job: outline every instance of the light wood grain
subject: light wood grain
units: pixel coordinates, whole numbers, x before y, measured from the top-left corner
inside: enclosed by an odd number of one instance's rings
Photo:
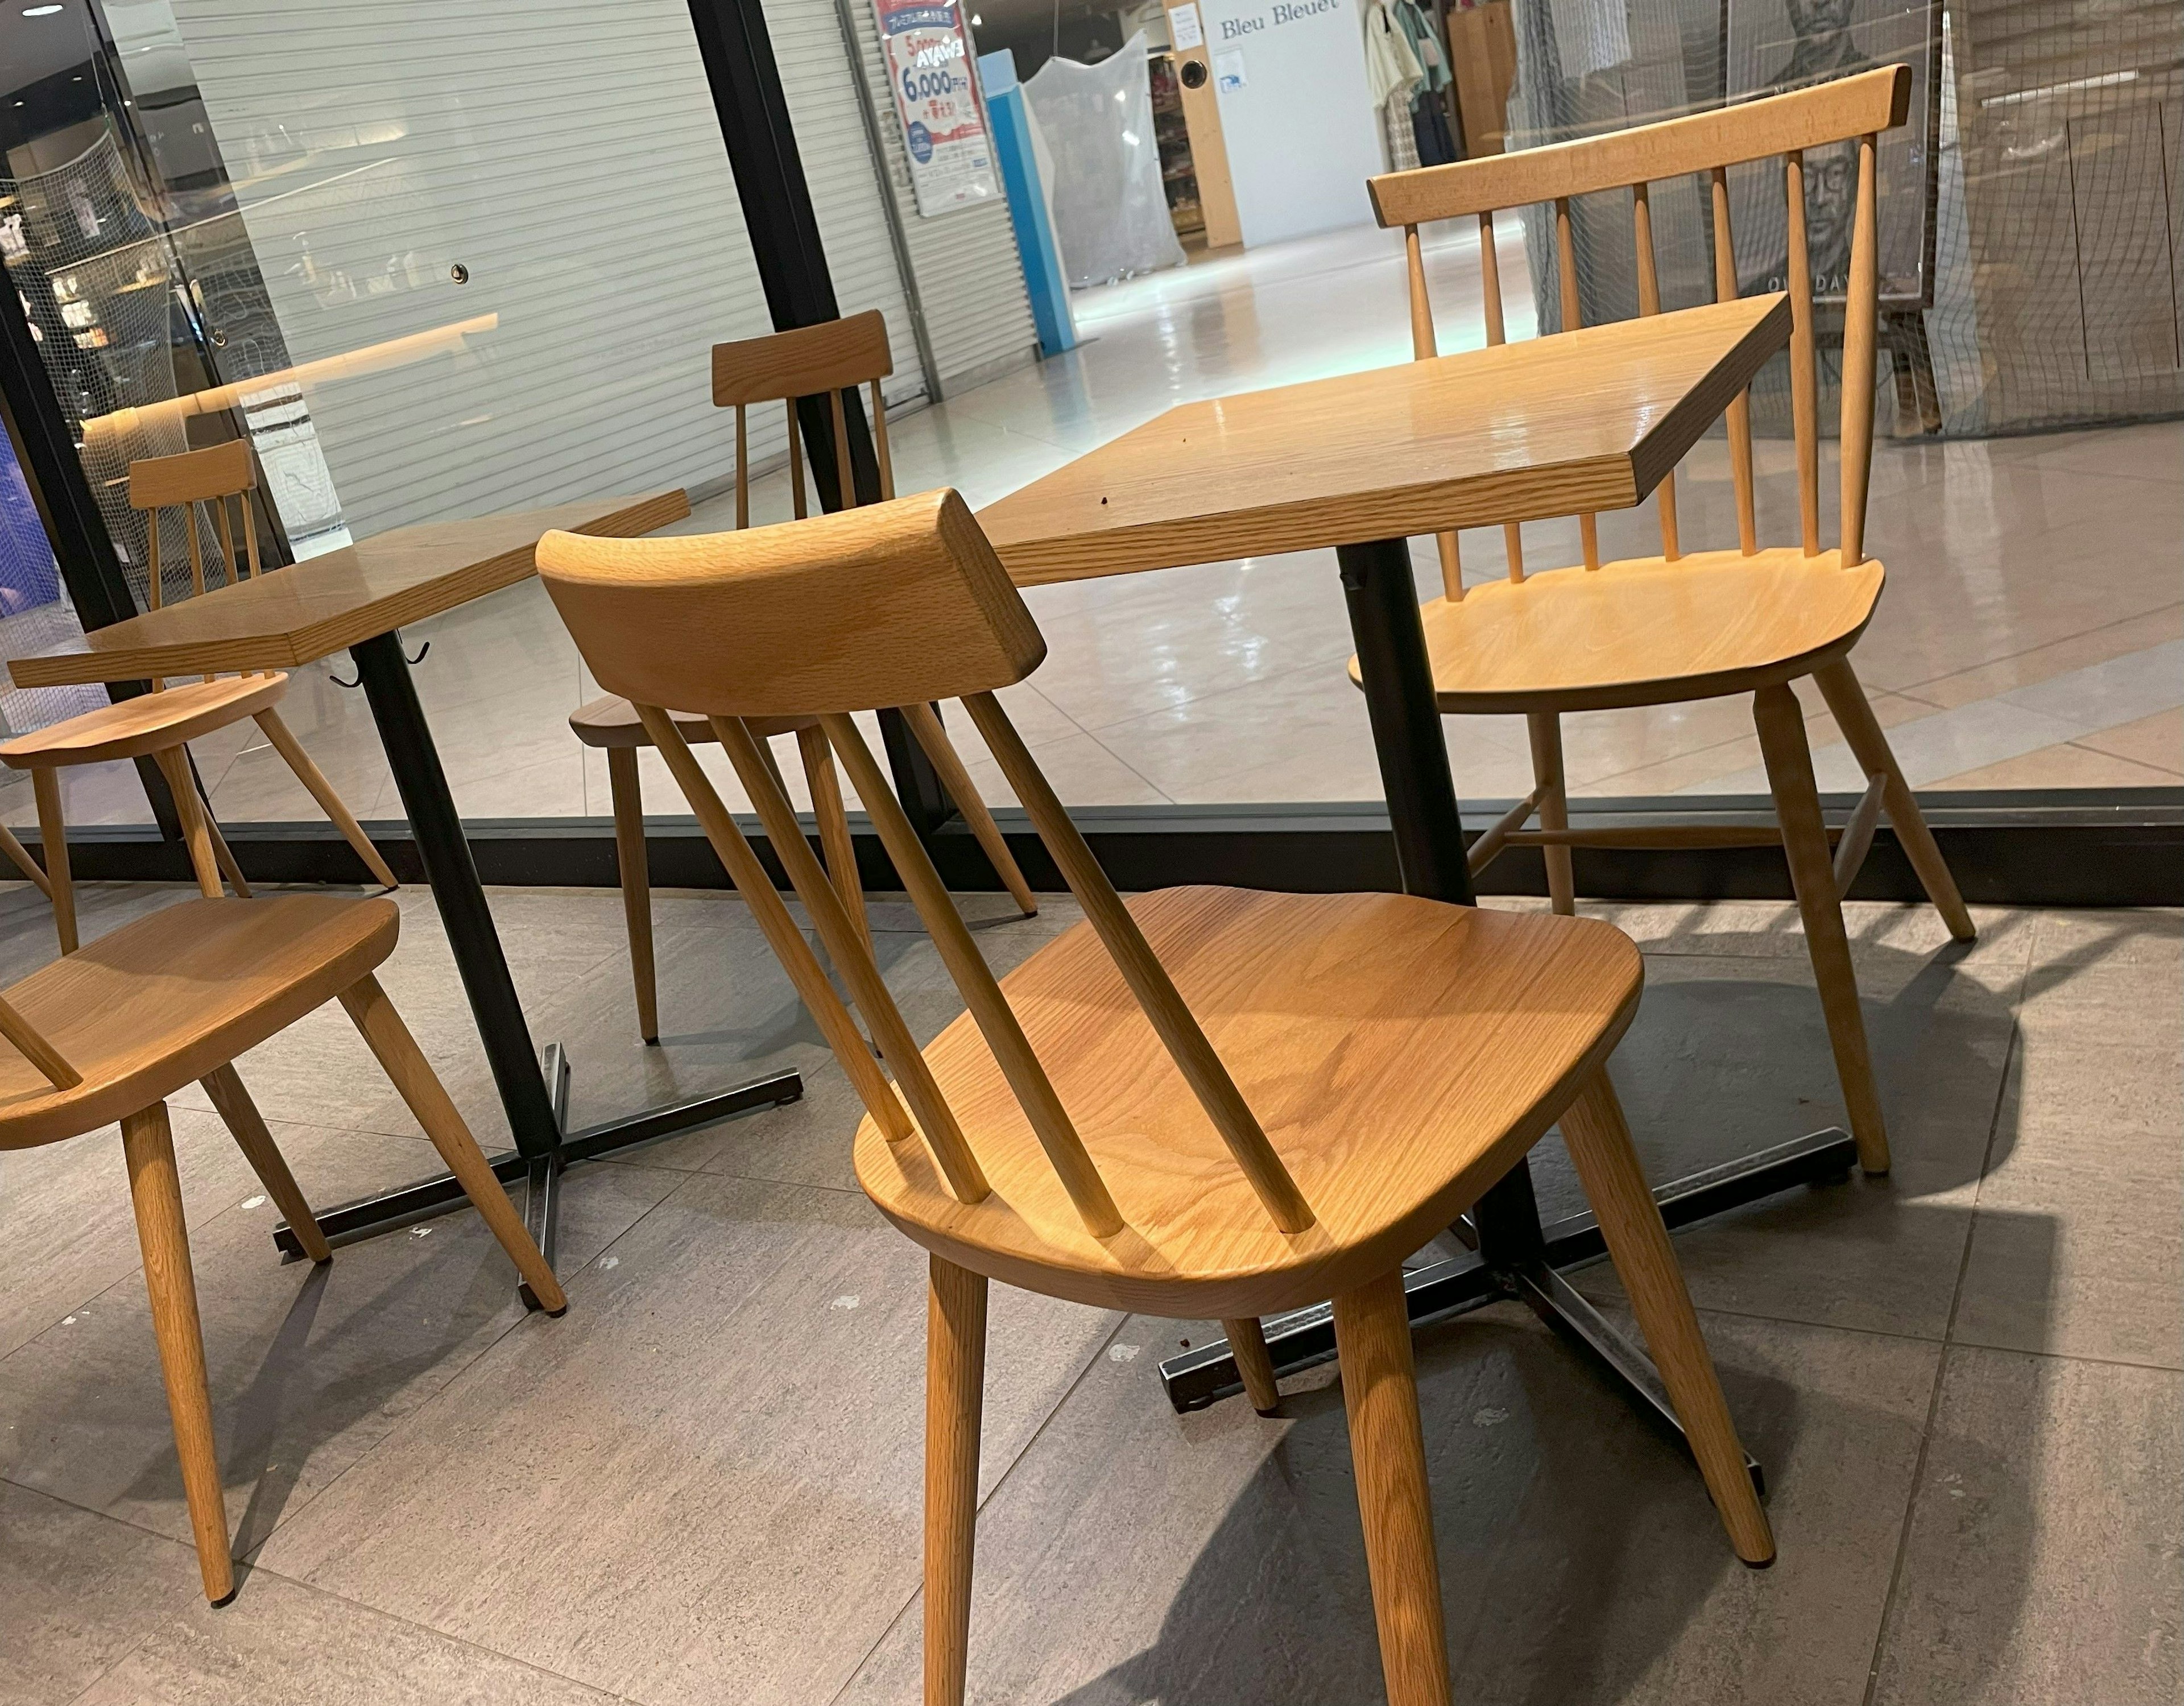
[[[1749,390],[1741,390],[1728,405],[1725,413],[1739,532],[1739,549],[1747,557],[1758,550]],[[1710,174],[1716,299],[1724,302],[1736,299],[1739,291],[1726,169],[1718,165]]]
[[[1975,940],[1977,929],[1913,792],[1907,783],[1847,658],[1818,670],[1815,677],[1830,711],[1851,750],[1864,770],[1884,776],[1883,804],[1899,843],[1955,940]]]
[[[50,900],[53,894],[52,884],[43,868],[34,860],[12,830],[0,824],[0,852],[22,875]]]
[[[41,849],[47,879],[47,893],[53,906],[59,950],[64,956],[74,953],[79,945],[76,911],[68,851],[63,801],[57,771],[49,767],[38,767],[32,771],[35,806],[39,825]]]
[[[276,704],[285,693],[289,677],[278,673],[187,683],[117,701],[20,736],[0,745],[0,762],[20,771],[42,766],[73,766],[132,759],[178,745],[253,715]]]
[[[925,1706],[963,1706],[972,1597],[989,1293],[987,1279],[935,1257],[929,1263],[924,1536],[923,1672]]]
[[[855,844],[850,832],[838,776],[825,732],[815,723],[799,729],[796,740],[825,859],[827,875],[868,955],[872,948],[871,927],[865,904]]]
[[[1563,755],[1558,714],[1550,711],[1529,712],[1527,721],[1540,829],[1550,833],[1568,828]],[[1568,917],[1575,913],[1574,861],[1568,845],[1544,843],[1543,859],[1548,880],[1552,911]]]
[[[1566,332],[1581,329],[1583,319],[1570,206],[1566,198],[1553,203],[1562,328]],[[1596,570],[1601,563],[1596,514],[1586,510],[1580,515],[1580,538],[1583,566]]]
[[[283,1214],[307,1258],[317,1264],[332,1261],[332,1252],[308,1201],[280,1152],[267,1125],[231,1062],[213,1069],[200,1083],[270,1196]]]
[[[1024,917],[1036,916],[1038,901],[991,813],[978,794],[968,772],[930,705],[916,703],[901,706],[902,713],[937,773],[946,794],[956,804],[967,825]]]
[[[4,998],[82,1074],[81,1084],[58,1090],[29,1062],[0,1051],[0,1150],[31,1146],[105,1126],[199,1079],[292,1023],[383,960],[394,945],[399,914],[388,900],[295,894],[252,900],[200,900],[169,906],[101,936],[9,987]]]
[[[533,549],[540,535],[554,529],[617,536],[646,532],[688,516],[687,497],[680,490],[640,498],[600,498],[507,516],[423,524],[390,532],[271,573],[88,633],[81,650],[9,661],[10,676],[19,687],[296,667],[518,583],[533,572]]]
[[[1280,1399],[1275,1372],[1261,1323],[1255,1316],[1224,1319],[1221,1324],[1250,1402],[1259,1414],[1270,1415],[1278,1413]]]
[[[926,702],[1019,681],[1045,657],[1045,641],[960,497],[944,489],[794,523],[704,536],[610,543],[552,533],[538,548],[542,577],[602,689],[639,703],[730,717],[798,716]]]
[[[1694,553],[1670,565],[1655,558],[1611,563],[1595,573],[1572,568],[1532,574],[1521,585],[1499,582],[1474,588],[1460,605],[1432,600],[1421,611],[1438,700],[1451,713],[1566,711],[1674,702],[1752,690],[1760,684],[1808,674],[1847,652],[1869,622],[1886,577],[1877,561],[1844,571],[1835,552],[1808,560],[1794,546],[1745,557],[1735,551]]]
[[[1636,951],[1619,933],[1592,921],[1484,912],[1395,895],[1305,895],[1184,887],[1131,899],[1128,910],[1317,1216],[1307,1232],[1279,1230],[1089,923],[1072,928],[1003,980],[1003,989],[1121,1209],[1127,1229],[1103,1241],[1087,1235],[974,1023],[959,1018],[924,1053],[994,1188],[980,1204],[958,1204],[920,1150],[888,1144],[867,1121],[855,1140],[857,1176],[885,1215],[931,1251],[995,1278],[1079,1302],[1184,1318],[1262,1316],[1323,1299],[1401,1263],[1530,1147],[1593,1063],[1605,1058],[1635,1011],[1641,973]]]
[[[257,713],[254,720],[378,883],[391,889],[399,886],[390,866],[365,833],[359,823],[276,711],[270,709]]]
[[[0,998],[0,1034],[56,1089],[67,1090],[81,1084],[82,1076],[33,1024],[5,1000]]]
[[[205,898],[217,898],[222,894],[221,874],[210,837],[209,816],[204,810],[186,752],[180,749],[164,749],[153,755],[170,791],[193,873]]]
[[[712,396],[716,406],[746,405],[850,389],[892,372],[891,354],[883,315],[872,309],[841,319],[711,347]]]
[[[1839,899],[1847,899],[1848,889],[1864,865],[1881,812],[1886,781],[1885,774],[1869,776],[1867,787],[1852,811],[1836,845],[1833,867],[1834,883]]]
[[[1387,1698],[1390,1706],[1448,1706],[1451,1700],[1444,1620],[1411,1341],[1400,1268],[1334,1296],[1333,1307],[1342,1385]]]
[[[1640,1167],[1616,1096],[1604,1071],[1595,1074],[1563,1115],[1561,1124],[1568,1148],[1630,1303],[1737,1556],[1755,1566],[1772,1561],[1775,1547],[1661,1214]]]
[[[170,455],[131,461],[127,478],[128,501],[133,509],[143,510],[209,500],[254,490],[257,482],[249,441],[237,438],[212,446]]]
[[[1787,301],[1777,295],[1704,307],[1176,408],[980,511],[980,523],[1018,584],[1039,583],[1633,505],[1641,501],[1789,335]]]
[[[1639,311],[1641,317],[1652,317],[1661,313],[1655,246],[1652,226],[1649,187],[1642,181],[1632,186],[1634,237]],[[1674,473],[1664,475],[1655,492],[1664,560],[1674,562],[1681,555]]]
[[[235,1592],[220,1473],[216,1453],[199,1316],[177,1170],[165,1106],[156,1101],[120,1118],[154,1334],[157,1340],[181,1473],[206,1598],[215,1605],[225,1603]]]
[[[341,1003],[397,1091],[499,1245],[527,1283],[540,1308],[549,1314],[560,1314],[568,1305],[559,1283],[440,1080],[374,977],[367,973],[338,993]]]
[[[1839,432],[1841,553],[1846,565],[1864,561],[1864,540],[1870,468],[1877,324],[1877,138],[1868,134],[1858,140],[1857,203],[1841,357],[1842,382]]]
[[[1869,1174],[1886,1174],[1891,1165],[1889,1141],[1875,1077],[1799,702],[1789,686],[1778,684],[1763,688],[1754,694],[1753,713],[1791,874],[1861,1168]]]
[[[1498,265],[1498,248],[1493,213],[1489,209],[1478,215],[1483,305],[1488,346],[1496,348],[1507,343],[1505,314]],[[1504,524],[1505,553],[1509,579],[1522,582],[1525,574],[1521,524],[1513,521]]]
[[[1889,66],[1791,92],[1733,104],[1666,121],[1522,151],[1368,178],[1368,186],[1379,224],[1387,228],[1417,224],[1627,187],[1638,181],[1659,181],[1821,145],[1844,137],[1893,128],[1908,115],[1911,77],[1908,68]]]
[[[616,745],[606,752],[620,883],[641,1039],[649,1045],[659,1041],[655,966],[651,917],[648,856],[638,760],[633,745]]]
[[[1787,244],[1787,282],[1793,319],[1789,360],[1792,397],[1791,414],[1798,472],[1801,547],[1808,557],[1819,552],[1817,348],[1814,318],[1802,152],[1791,149],[1785,159]]]

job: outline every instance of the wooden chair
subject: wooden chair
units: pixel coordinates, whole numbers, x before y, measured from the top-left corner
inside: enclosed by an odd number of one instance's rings
[[[1662,1222],[1639,1168],[1603,1064],[1637,1007],[1642,962],[1627,937],[1598,922],[1482,911],[1394,895],[1291,895],[1189,887],[1120,900],[994,695],[1036,667],[1045,643],[971,514],[951,491],[822,519],[713,537],[617,542],[549,533],[538,549],[541,576],[599,680],[628,696],[867,1108],[854,1146],[858,1179],[883,1214],[931,1252],[926,1480],[925,1700],[957,1706],[964,1690],[989,1280],[1105,1307],[1223,1320],[1273,1400],[1256,1318],[1332,1296],[1388,1696],[1401,1706],[1449,1700],[1440,1596],[1401,1266],[1559,1122],[1737,1553],[1759,1564],[1774,1546]],[[961,697],[1088,917],[997,984],[849,713]],[[921,1054],[766,767],[750,719],[816,717],[857,789],[969,1010]],[[704,715],[735,767],[870,1032],[861,1034],[666,709]]]
[[[1862,1166],[1882,1174],[1891,1160],[1840,906],[1884,811],[1930,899],[1958,940],[1973,939],[1975,925],[1848,661],[1883,589],[1884,567],[1864,551],[1873,418],[1877,299],[1876,134],[1904,120],[1910,74],[1888,67],[1791,93],[1552,147],[1378,177],[1368,183],[1381,225],[1404,227],[1415,356],[1437,354],[1418,232],[1423,221],[1478,218],[1488,343],[1505,342],[1494,213],[1536,202],[1552,203],[1563,329],[1581,324],[1571,208],[1580,194],[1630,197],[1640,314],[1660,312],[1648,192],[1654,182],[1703,173],[1710,186],[1716,299],[1738,294],[1728,175],[1730,166],[1780,155],[1787,215],[1787,282],[1793,326],[1789,361],[1800,504],[1800,543],[1762,549],[1755,512],[1748,393],[1731,402],[1726,417],[1739,533],[1737,549],[1686,554],[1680,536],[1674,475],[1657,488],[1662,555],[1602,564],[1594,516],[1580,516],[1584,566],[1527,575],[1519,526],[1505,527],[1508,580],[1464,591],[1456,535],[1439,536],[1445,594],[1422,612],[1440,705],[1446,714],[1523,713],[1529,723],[1536,787],[1472,846],[1474,873],[1511,845],[1542,848],[1555,911],[1574,912],[1573,847],[1779,844],[1787,858]],[[1559,717],[1565,712],[1658,705],[1749,692],[1778,820],[1775,829],[1571,830],[1568,822]],[[1815,314],[1804,211],[1807,153],[1842,144],[1855,148],[1858,182],[1842,343],[1838,544],[1822,548]],[[1830,859],[1801,709],[1791,683],[1812,676],[1869,781]]]
[[[65,768],[151,755],[159,762],[178,804],[199,798],[186,750],[187,741],[250,716],[381,884],[398,887],[394,873],[275,708],[289,683],[286,673],[269,672],[166,687],[72,717],[0,744],[0,764],[31,772],[45,868],[40,872],[14,837],[0,829],[0,850],[52,900],[62,953],[75,951],[77,934],[58,772]],[[228,499],[236,499],[251,573],[261,573],[255,527],[246,494],[255,488],[254,466],[248,443],[238,439],[213,448],[131,463],[129,494],[132,507],[148,512],[148,603],[155,610],[163,604],[159,516],[162,509],[181,508],[196,594],[209,589],[197,505],[209,503],[216,516],[223,559],[234,579],[242,577],[229,521]],[[252,893],[209,812],[209,802],[201,815],[220,867],[239,897]]]
[[[204,1593],[214,1605],[226,1602],[235,1586],[188,1241],[164,1098],[193,1081],[199,1082],[314,1262],[332,1259],[326,1237],[235,1069],[233,1059],[331,999],[338,999],[410,1109],[523,1278],[531,1300],[551,1314],[565,1311],[566,1298],[448,1094],[372,974],[396,945],[399,909],[385,897],[287,895],[248,899],[205,898],[165,908],[103,935],[0,993],[0,1151],[54,1143],[120,1122],[153,1318]],[[177,792],[196,828],[189,844],[202,886],[216,895],[219,879],[191,791]]]
[[[893,371],[883,315],[870,309],[853,317],[712,348],[712,380],[715,406],[734,408],[736,527],[749,527],[747,421],[749,408],[772,401],[785,403],[794,515],[807,516],[804,458],[797,415],[799,399],[825,393],[830,404],[840,508],[856,506],[843,393],[866,385],[883,499],[894,496],[881,379]],[[581,706],[570,718],[572,730],[584,744],[605,750],[619,870],[641,1035],[647,1044],[658,1043],[656,979],[638,750],[654,744],[627,699],[610,694]],[[830,875],[863,931],[866,929],[853,840],[827,743],[812,718],[755,720],[752,726],[764,749],[776,735],[795,736]],[[975,839],[1025,917],[1037,913],[1036,899],[933,709],[921,706],[906,714],[914,733]],[[677,717],[684,741],[705,744],[713,739],[703,717]]]

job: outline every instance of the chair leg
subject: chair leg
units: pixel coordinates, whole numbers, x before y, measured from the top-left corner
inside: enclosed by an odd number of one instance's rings
[[[1451,1697],[1442,1607],[1408,1321],[1400,1271],[1334,1298],[1334,1324],[1353,1461],[1389,1706],[1449,1706]]]
[[[1543,830],[1560,830],[1568,828],[1567,797],[1558,714],[1538,711],[1527,716],[1535,778],[1541,794],[1537,810],[1540,826]],[[1568,846],[1547,845],[1541,848],[1547,875],[1552,908],[1556,913],[1568,916],[1575,914],[1573,851]]]
[[[317,1264],[332,1260],[332,1252],[306,1198],[301,1191],[263,1119],[231,1063],[217,1068],[200,1082],[270,1196],[287,1220],[309,1259]]]
[[[204,898],[219,898],[223,893],[220,873],[207,826],[208,819],[200,805],[197,787],[186,749],[178,747],[163,750],[153,755],[169,787],[193,872]]]
[[[198,806],[206,833],[211,845],[216,865],[237,897],[248,899],[253,897],[253,892],[224,836],[210,808],[209,802],[200,788],[198,791]]]
[[[3,825],[0,825],[0,852],[43,895],[50,900],[53,892],[51,882],[44,870],[31,856],[18,838]]]
[[[649,867],[637,750],[631,748],[608,748],[606,754],[619,874],[641,1039],[648,1045],[657,1045],[659,1039],[654,941],[649,896]]]
[[[1621,1109],[1604,1068],[1593,1074],[1560,1118],[1568,1148],[1635,1313],[1736,1553],[1748,1564],[1764,1565],[1775,1555],[1771,1529],[1758,1497],[1667,1230],[1640,1167]]]
[[[901,708],[916,738],[933,766],[944,787],[1024,917],[1036,916],[1038,902],[985,803],[978,794],[963,762],[932,707],[923,704]]]
[[[1847,657],[1817,671],[1815,677],[1839,728],[1865,773],[1883,775],[1883,804],[1898,840],[1929,896],[1955,940],[1975,940],[1976,928],[1947,864]]]
[[[256,713],[254,720],[378,883],[390,890],[399,886],[394,873],[336,790],[286,725],[276,710],[269,708]]]
[[[216,1456],[200,1322],[170,1130],[164,1103],[156,1102],[120,1122],[148,1296],[184,1487],[206,1597],[216,1606],[231,1597],[235,1586],[220,1470]]]
[[[1260,1320],[1254,1317],[1223,1320],[1221,1324],[1240,1373],[1248,1398],[1255,1410],[1263,1416],[1278,1413],[1280,1399],[1274,1370]]]
[[[73,890],[58,772],[53,767],[37,767],[31,772],[48,893],[52,902],[60,951],[64,955],[75,951],[79,945],[75,903]]]
[[[339,995],[342,1004],[409,1108],[547,1313],[558,1316],[566,1309],[566,1299],[557,1280],[442,1084],[374,977],[368,974]]]
[[[925,1491],[923,1660],[923,1706],[962,1706],[965,1692],[973,1563],[989,1289],[987,1278],[933,1257],[930,1260]]]
[[[1869,1052],[1800,704],[1790,687],[1780,684],[1759,689],[1754,696],[1754,715],[1790,871],[1861,1166],[1869,1174],[1886,1174],[1890,1165],[1889,1145]]]
[[[812,802],[829,878],[869,952],[872,948],[872,934],[852,838],[830,744],[823,730],[816,724],[797,730],[796,739]]]

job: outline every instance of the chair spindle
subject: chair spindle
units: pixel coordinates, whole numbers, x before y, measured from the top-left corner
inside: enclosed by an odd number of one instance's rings
[[[1507,341],[1492,210],[1486,210],[1478,215],[1483,300],[1488,346],[1500,346]],[[1508,578],[1520,583],[1524,577],[1521,524],[1514,522],[1504,523],[1505,551],[1508,565]]]
[[[1656,255],[1651,219],[1649,186],[1644,181],[1633,185],[1634,245],[1635,253],[1639,308],[1641,317],[1658,316],[1661,309]],[[1674,477],[1673,471],[1663,477],[1656,493],[1664,560],[1674,561],[1681,557]]]
[[[1868,133],[1858,141],[1857,200],[1842,356],[1840,458],[1841,475],[1841,566],[1847,569],[1862,564],[1874,418],[1874,383],[1877,324],[1877,137]]]
[[[895,495],[888,436],[886,406],[880,380],[877,376],[870,381],[872,425],[878,466],[881,499],[891,501]]]
[[[847,429],[844,393],[838,389],[828,393],[836,462],[836,484],[839,509],[849,510],[857,506]]]
[[[1415,225],[1404,227],[1414,360],[1430,360],[1438,356],[1437,342],[1424,266],[1419,231]],[[1451,531],[1435,535],[1445,596],[1452,604],[1462,598],[1462,570],[1458,535]]]
[[[23,1054],[57,1090],[70,1090],[82,1083],[82,1076],[52,1044],[12,1006],[0,999],[0,1035]]]
[[[1557,198],[1554,208],[1562,326],[1565,332],[1580,329],[1583,323],[1574,252],[1572,213],[1568,198]],[[1601,566],[1596,515],[1585,511],[1579,516],[1584,567],[1595,571]]]
[[[804,479],[804,464],[796,398],[785,399],[793,511],[794,519],[806,519],[807,512]]]
[[[1741,554],[1750,557],[1758,549],[1753,486],[1753,454],[1750,428],[1750,404],[1748,386],[1730,403],[1725,412],[1736,503]],[[1740,293],[1733,241],[1726,167],[1714,166],[1710,174],[1717,302],[1736,300]]]
[[[1792,316],[1792,332],[1789,358],[1799,495],[1802,555],[1809,558],[1819,554],[1816,346],[1806,213],[1802,152],[1791,149],[1785,156],[1788,284]]]
[[[746,405],[739,402],[734,405],[736,528],[740,531],[749,527],[749,515]]]

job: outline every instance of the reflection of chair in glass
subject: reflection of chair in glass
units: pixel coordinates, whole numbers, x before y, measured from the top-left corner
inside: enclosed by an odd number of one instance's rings
[[[749,526],[747,409],[760,403],[785,402],[794,515],[800,520],[808,513],[797,400],[825,394],[830,405],[840,507],[856,506],[842,392],[868,385],[882,496],[894,497],[881,378],[893,371],[884,320],[875,309],[850,318],[713,348],[714,404],[734,409],[736,527]],[[647,1043],[658,1042],[656,984],[638,750],[655,744],[627,700],[610,694],[582,705],[571,717],[571,728],[584,744],[605,750],[621,881],[641,1035]],[[861,925],[864,903],[844,801],[827,743],[812,718],[755,720],[753,728],[763,744],[777,735],[795,734],[827,862],[835,884]],[[905,711],[905,719],[982,850],[1026,917],[1037,912],[1036,900],[933,708],[921,705]],[[677,719],[685,741],[710,741],[704,718]]]
[[[78,945],[58,772],[67,767],[150,756],[157,761],[178,804],[198,797],[185,746],[187,741],[251,716],[378,882],[393,889],[397,878],[346,806],[274,708],[287,689],[285,672],[206,679],[125,700],[31,732],[0,745],[0,763],[31,772],[46,867],[44,887],[53,902],[62,952],[73,952]],[[212,448],[131,463],[129,495],[131,506],[148,512],[149,604],[161,608],[160,510],[179,507],[187,542],[194,594],[209,589],[197,506],[211,505],[231,578],[242,577],[228,516],[228,499],[237,499],[251,571],[263,573],[248,495],[256,483],[248,442],[237,439]],[[207,807],[201,816],[220,867],[239,895],[251,893]]]
[[[1294,895],[1189,887],[1120,900],[994,695],[1030,673],[1045,649],[1029,614],[961,499],[947,491],[757,533],[623,542],[549,533],[537,552],[541,574],[594,674],[627,695],[869,1110],[854,1145],[859,1180],[887,1218],[930,1252],[924,1698],[956,1706],[964,1690],[989,1279],[1098,1307],[1238,1322],[1331,1296],[1389,1697],[1401,1706],[1448,1701],[1443,1625],[1401,1263],[1472,1203],[1557,1120],[1737,1553],[1758,1564],[1774,1547],[1667,1235],[1635,1156],[1603,1064],[1636,1010],[1643,972],[1629,939],[1598,922],[1485,911],[1390,894]],[[850,713],[960,696],[1088,917],[996,984]],[[921,1053],[767,769],[751,719],[816,718],[855,784],[969,1010]],[[663,705],[706,715],[878,1046],[876,1057]]]
[[[1783,155],[1791,335],[1790,354],[1802,544],[1761,550],[1757,539],[1748,396],[1725,402],[1740,548],[1686,555],[1679,537],[1674,477],[1665,474],[1658,488],[1662,555],[1602,565],[1594,516],[1580,516],[1584,566],[1526,576],[1518,526],[1505,527],[1509,579],[1463,591],[1454,533],[1440,536],[1445,593],[1423,611],[1438,700],[1444,713],[1523,713],[1529,721],[1536,789],[1473,845],[1474,871],[1513,844],[1541,847],[1556,911],[1574,912],[1573,847],[1781,843],[1786,854],[1853,1131],[1865,1169],[1886,1172],[1890,1154],[1840,907],[1883,812],[1953,937],[1972,939],[1972,919],[1847,660],[1880,597],[1885,571],[1863,551],[1872,437],[1877,297],[1876,133],[1903,121],[1910,74],[1894,67],[1725,109],[1492,159],[1384,176],[1370,184],[1381,223],[1406,228],[1415,354],[1429,360],[1436,351],[1418,235],[1421,222],[1475,215],[1479,221],[1488,343],[1505,342],[1492,214],[1535,202],[1553,203],[1563,326],[1582,324],[1569,202],[1580,193],[1630,193],[1641,315],[1659,312],[1648,183],[1702,172],[1710,178],[1717,296],[1737,294],[1727,172],[1734,164]],[[1642,832],[1568,828],[1559,717],[1563,712],[1660,705],[1749,692],[1778,822],[1774,831],[1677,828]],[[1854,141],[1858,159],[1855,231],[1841,356],[1840,544],[1822,549],[1816,343],[1807,234],[1805,151]],[[1831,862],[1795,680],[1813,677],[1868,781]],[[1583,334],[1572,332],[1570,382],[1584,384]]]
[[[207,1598],[224,1603],[235,1587],[187,1234],[164,1098],[198,1080],[313,1261],[332,1258],[326,1239],[231,1062],[329,1000],[338,998],[421,1126],[522,1275],[532,1301],[551,1313],[566,1308],[560,1289],[445,1090],[372,974],[396,945],[399,910],[385,898],[289,895],[248,900],[203,899],[166,908],[109,933],[0,994],[0,1151],[43,1146],[120,1123],[184,1490]],[[219,879],[189,792],[176,794],[193,827],[190,849],[203,886],[216,892]]]

